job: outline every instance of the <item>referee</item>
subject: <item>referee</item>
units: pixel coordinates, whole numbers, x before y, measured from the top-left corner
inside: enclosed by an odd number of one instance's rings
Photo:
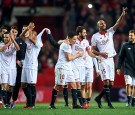
[[[26,47],[27,47],[26,43],[19,37],[18,38],[17,36],[16,41],[18,44],[20,48],[19,52],[18,50],[16,56],[17,62],[16,60],[17,64],[17,72],[16,83],[14,87],[13,96],[12,97],[13,101],[10,106],[12,108],[14,108],[15,101],[16,101],[18,97],[19,89],[21,86],[21,76],[22,70],[23,62],[25,58]],[[27,25],[23,25],[22,32],[26,29],[27,29]]]

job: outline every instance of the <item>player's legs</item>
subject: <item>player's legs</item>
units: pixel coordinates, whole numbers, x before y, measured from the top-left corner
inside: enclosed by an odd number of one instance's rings
[[[103,60],[99,63],[99,67],[101,75],[102,81],[103,79],[104,86],[100,94],[95,99],[98,104],[98,107],[101,108],[102,108],[101,101],[102,96],[105,95],[106,96],[107,104],[108,102],[108,107],[112,109],[114,108],[111,103],[110,96],[110,88],[109,87],[111,82],[109,81],[114,81],[114,65],[113,58],[110,58]]]
[[[60,88],[60,85],[55,85],[53,89],[52,90],[51,102],[50,103],[49,109],[56,109],[56,107],[54,106],[57,96],[58,92]]]
[[[135,85],[133,85],[132,94],[132,104],[131,104],[134,108],[135,104]]]
[[[14,88],[12,98],[14,103],[16,100],[17,100],[19,92],[19,88],[21,87],[21,80],[22,68],[21,67],[17,67],[17,73],[16,82]]]
[[[8,84],[7,91],[7,105],[10,106],[10,101],[13,91],[13,87],[15,86],[16,78],[16,69],[10,69],[9,72]]]
[[[9,76],[8,72],[9,74],[8,70],[4,69],[1,70],[3,70],[2,73],[1,79],[2,85],[2,92],[1,90],[2,97],[4,104],[4,108],[6,108],[7,100],[7,94],[8,80]]]
[[[7,88],[8,84],[6,83],[2,83],[2,92],[1,90],[2,97],[4,104],[5,109],[6,108],[7,100]]]
[[[132,78],[128,75],[124,75],[126,86],[126,92],[128,101],[126,106],[130,106],[131,104],[131,97],[132,99],[131,94],[131,90],[132,82]]]
[[[34,107],[35,106],[36,96],[36,89],[35,84],[28,84],[29,89],[30,88],[32,96],[32,106]]]
[[[94,82],[88,82],[86,83],[87,89],[87,102],[90,103],[92,92],[92,83]]]
[[[7,105],[9,106],[10,105],[10,101],[13,91],[13,86],[9,85],[8,84],[7,91]]]
[[[87,102],[90,107],[89,103],[91,99],[92,91],[93,75],[93,68],[85,68],[86,70],[86,80],[87,94]]]
[[[63,88],[63,94],[65,102],[65,106],[68,106],[68,85],[64,85]]]
[[[62,86],[66,85],[66,81],[67,73],[64,69],[60,68],[55,68],[55,85],[52,91],[52,95],[50,104],[49,109],[55,109],[54,102],[55,104],[56,99],[60,86]]]
[[[27,86],[29,90],[29,92],[28,92],[31,99],[31,102],[29,106],[33,108],[34,108],[35,104],[36,94],[36,89],[35,85],[37,82],[37,70],[33,69],[25,69],[26,71],[27,84],[29,84]]]

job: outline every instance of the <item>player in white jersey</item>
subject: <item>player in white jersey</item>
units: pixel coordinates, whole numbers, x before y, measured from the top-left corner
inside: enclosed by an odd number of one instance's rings
[[[7,27],[3,26],[0,28],[0,48],[2,46],[3,43],[3,35],[4,33],[7,32]],[[0,56],[0,107],[2,107],[3,103],[2,103],[2,94],[1,94],[1,56]],[[3,48],[0,49],[0,51],[2,51],[3,50]],[[1,53],[1,52],[0,52]],[[0,55],[1,55],[1,54]]]
[[[22,85],[21,83],[24,92],[27,99],[26,107],[25,105],[24,108],[33,108],[35,105],[36,94],[36,90],[35,85],[37,81],[38,63],[38,56],[42,46],[43,46],[42,40],[41,37],[43,33],[46,30],[44,30],[40,33],[37,35],[37,34],[34,30],[35,26],[33,22],[30,22],[28,26],[28,30],[27,28],[20,36],[25,42],[27,45],[25,57],[22,71],[21,81]],[[29,37],[27,39],[26,36],[27,31],[29,33]]]
[[[2,68],[2,95],[4,103],[4,107],[9,107],[10,102],[9,104],[9,102],[12,95],[13,89],[14,84],[15,86],[16,77],[14,73],[16,72],[14,71],[13,71],[11,66],[12,62],[16,61],[16,59],[14,57],[14,53],[15,51],[20,49],[18,45],[14,39],[15,38],[13,33],[12,32],[8,33],[10,32],[6,32],[4,35],[4,44],[10,44],[3,52],[2,50],[1,56],[2,60],[1,64]]]
[[[81,26],[78,26],[76,30],[76,31],[78,35],[78,37],[75,44],[72,45],[73,54],[75,54],[81,51],[85,52],[84,53],[83,56],[76,59],[72,61],[72,65],[74,69],[73,70],[74,73],[76,78],[77,86],[78,100],[79,98],[80,106],[81,104],[83,108],[86,108],[86,104],[85,101],[86,103],[85,90],[85,60],[84,58],[86,54],[86,51],[90,56],[95,57],[97,56],[95,55],[91,52],[91,51],[89,47],[89,43],[87,39],[85,39],[87,34],[86,31],[85,27]],[[81,88],[81,92],[80,94],[80,90]],[[80,84],[81,82],[81,86]],[[83,103],[82,101],[83,99]]]
[[[91,99],[92,91],[92,86],[94,75],[94,70],[93,66],[95,66],[97,77],[100,75],[99,69],[98,65],[97,60],[96,58],[92,58],[92,57],[87,54],[89,53],[86,53],[85,66],[85,79],[87,91],[87,96],[86,94],[87,100],[87,106],[91,106],[89,104]],[[91,45],[90,48],[91,50]]]
[[[123,11],[121,15],[114,26],[106,30],[106,24],[104,20],[99,20],[97,24],[98,28],[99,28],[99,32],[95,33],[92,37],[91,43],[92,43],[93,52],[96,54],[101,56],[101,60],[99,62],[99,66],[101,77],[103,81],[104,85],[104,87],[101,93],[95,99],[95,100],[98,104],[98,107],[101,108],[102,108],[101,99],[104,94],[105,94],[108,103],[108,107],[112,109],[114,108],[111,103],[110,98],[110,89],[113,85],[114,81],[114,63],[113,58],[116,54],[114,47],[113,38],[113,36],[116,30],[120,25],[126,13],[127,8],[123,8]],[[100,51],[99,52],[95,50],[96,48]]]
[[[76,86],[75,77],[73,73],[73,69],[75,68],[72,68],[72,60],[76,59],[82,56],[83,56],[83,52],[82,51],[77,53],[73,55],[72,56],[72,52],[71,45],[75,43],[77,38],[77,34],[73,32],[69,33],[68,34],[69,44],[63,42],[60,46],[59,53],[59,55],[57,63],[55,67],[55,85],[52,91],[52,97],[51,101],[50,106],[49,108],[51,109],[55,109],[54,102],[55,104],[56,97],[60,88],[60,86],[66,85],[66,83],[70,83],[68,84],[71,85],[71,89],[72,99],[73,99],[72,104],[74,109],[79,108],[81,107],[77,105],[77,91]]]

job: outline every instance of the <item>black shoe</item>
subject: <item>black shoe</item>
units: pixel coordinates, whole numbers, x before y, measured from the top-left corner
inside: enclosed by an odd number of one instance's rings
[[[108,108],[111,109],[116,109],[111,105],[109,105]]]
[[[101,101],[102,100],[98,99],[98,97],[96,97],[95,100],[97,103],[99,108],[103,108],[102,103],[101,105]]]
[[[73,104],[72,109],[81,109],[83,108],[79,105],[74,105]]]
[[[68,107],[70,105],[66,104],[65,103],[65,107]]]
[[[135,101],[133,97],[131,105],[133,108],[135,105]]]
[[[50,109],[55,109],[57,108],[53,105],[51,105],[47,108]]]

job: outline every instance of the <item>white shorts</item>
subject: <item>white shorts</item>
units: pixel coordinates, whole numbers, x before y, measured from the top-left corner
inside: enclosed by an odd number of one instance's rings
[[[73,70],[75,77],[76,82],[86,83],[85,82],[85,66],[75,66],[77,67],[73,68]],[[78,79],[78,80],[77,82],[77,77]],[[80,76],[78,77],[76,76]]]
[[[114,62],[113,58],[109,58],[105,59],[102,59],[99,63],[99,68],[101,75],[101,77],[102,81],[107,80],[107,79],[111,81],[114,81],[114,72],[115,74],[114,67]]]
[[[93,82],[93,79],[94,75],[93,77],[94,69],[93,68],[89,68],[85,67],[85,74],[86,72],[85,77],[85,81],[88,82]]]
[[[11,86],[15,86],[16,80],[17,70],[15,69],[8,69],[4,68],[6,69],[2,69],[2,75],[1,80],[2,78],[2,83],[6,83]]]
[[[37,70],[35,69],[24,68],[22,69],[21,82],[31,84],[36,84],[37,82]]]
[[[75,78],[72,70],[66,70],[62,68],[56,68],[55,71],[55,84],[58,85],[67,85],[67,83],[71,82],[75,82]]]
[[[129,84],[135,86],[135,78],[134,78],[129,75],[124,75],[126,85]]]
[[[2,69],[0,64],[0,84],[2,84],[2,81],[1,81],[2,79],[1,79],[1,76],[2,76]],[[0,63],[1,64],[1,63]]]
[[[0,86],[2,83],[2,79],[0,74]]]
[[[75,82],[80,82],[80,78],[78,69],[75,67],[73,69],[73,73],[75,78]]]

